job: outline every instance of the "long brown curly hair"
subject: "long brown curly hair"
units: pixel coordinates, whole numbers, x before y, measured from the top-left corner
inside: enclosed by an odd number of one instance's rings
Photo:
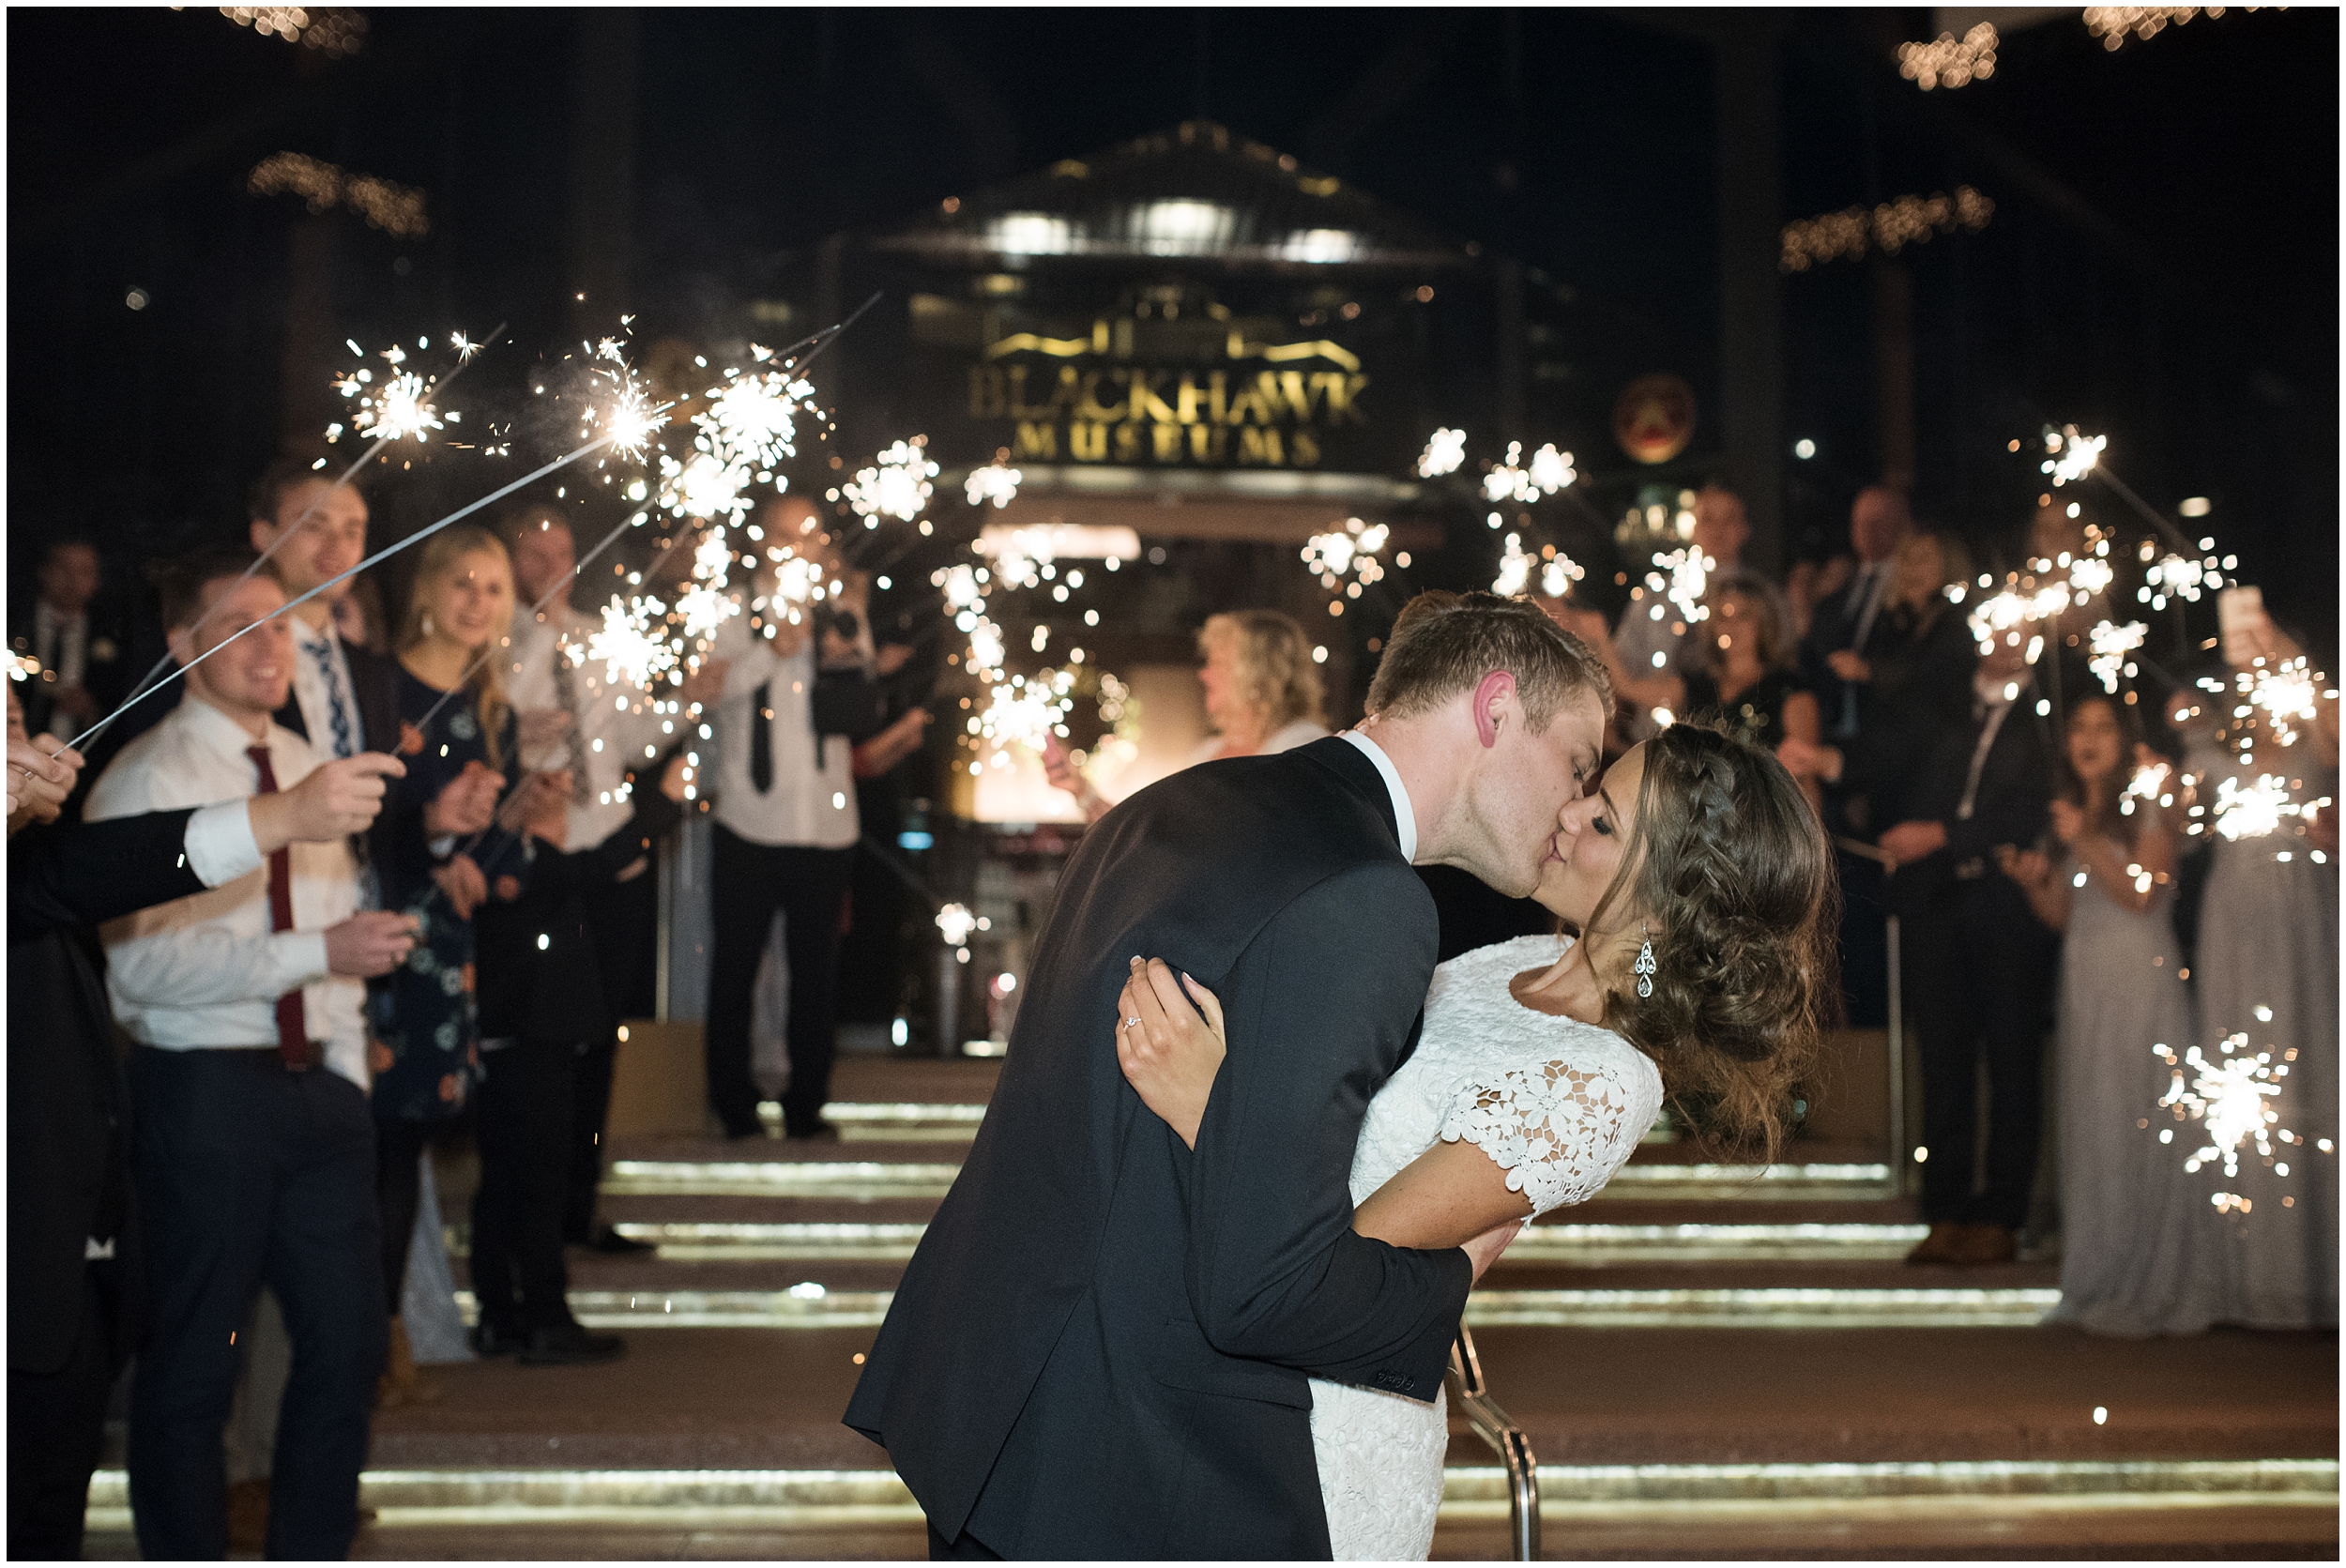
[[[1697,723],[1672,724],[1647,742],[1629,841],[1619,871],[1591,917],[1596,927],[1607,910],[1623,897],[1652,940],[1655,962],[1651,997],[1637,996],[1633,976],[1607,987],[1605,1023],[1655,1061],[1681,1120],[1699,1121],[1707,1137],[1743,1147],[1758,1146],[1772,1161],[1781,1151],[1796,1088],[1813,1073],[1821,1035],[1839,1007],[1835,936],[1839,895],[1828,842],[1794,780],[1771,754],[1719,730]],[[1690,1100],[1704,1106],[1703,1115],[1685,1115]]]

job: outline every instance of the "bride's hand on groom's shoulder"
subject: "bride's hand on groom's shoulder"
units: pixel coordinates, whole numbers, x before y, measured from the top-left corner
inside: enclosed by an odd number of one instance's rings
[[[1223,1012],[1217,997],[1186,975],[1178,976],[1160,959],[1140,960],[1132,959],[1130,978],[1120,995],[1116,1034],[1117,1058],[1123,1073],[1149,1109],[1170,1126],[1194,1149],[1212,1084],[1226,1050]]]

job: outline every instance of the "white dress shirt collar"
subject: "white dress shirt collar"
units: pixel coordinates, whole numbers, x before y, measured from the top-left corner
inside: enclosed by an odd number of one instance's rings
[[[1399,848],[1405,860],[1414,862],[1418,845],[1418,830],[1410,799],[1396,768],[1387,754],[1377,743],[1356,730],[1342,732],[1340,738],[1349,742],[1370,760],[1386,784],[1394,814]]]

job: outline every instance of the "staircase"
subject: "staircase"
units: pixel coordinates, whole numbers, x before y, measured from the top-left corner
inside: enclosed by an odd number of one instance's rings
[[[1484,1281],[1467,1308],[1491,1392],[1527,1432],[1539,1466],[1546,1554],[1566,1558],[2337,1556],[2338,1516],[2336,1336],[2220,1332],[2197,1340],[2133,1345],[2037,1324],[2059,1296],[2049,1259],[1979,1269],[1907,1268],[1900,1259],[1924,1230],[1874,1147],[1798,1144],[1772,1169],[1701,1165],[1672,1142],[1647,1142],[1598,1199],[1532,1225]],[[837,1422],[894,1284],[975,1132],[999,1063],[846,1058],[837,1073],[839,1143],[744,1145],[686,1136],[616,1139],[604,1210],[622,1230],[660,1249],[637,1260],[572,1254],[573,1307],[589,1325],[627,1332],[631,1355],[607,1367],[530,1370],[509,1362],[435,1368],[444,1399],[379,1415],[364,1499],[379,1514],[358,1554],[380,1558],[921,1557],[922,1518],[878,1449]],[[1436,1557],[1486,1558],[1506,1552],[1507,1482],[1494,1456],[1456,1416]],[[121,1472],[107,1470],[92,1495],[93,1555],[129,1547]]]

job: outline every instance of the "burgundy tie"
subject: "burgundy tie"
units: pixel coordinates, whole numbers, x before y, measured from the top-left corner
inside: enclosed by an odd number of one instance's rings
[[[312,1054],[307,1032],[302,993],[297,988],[280,997],[275,1005],[279,1052],[283,1064],[291,1071],[305,1071],[312,1065]],[[267,884],[272,933],[293,929],[291,900],[289,847],[280,847],[269,854]],[[259,793],[275,793],[278,788],[267,747],[254,746],[247,754],[256,766]]]

